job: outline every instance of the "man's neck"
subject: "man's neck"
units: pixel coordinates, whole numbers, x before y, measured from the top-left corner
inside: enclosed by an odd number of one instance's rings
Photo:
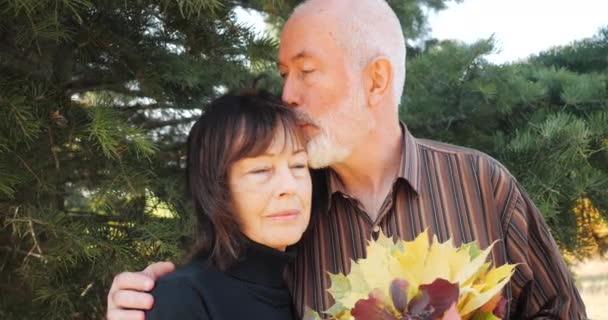
[[[337,174],[347,193],[360,201],[373,222],[378,217],[378,212],[390,190],[399,170],[403,149],[402,134],[399,122],[395,121],[393,125],[375,129],[355,148],[350,156],[343,162],[331,166],[332,170]]]

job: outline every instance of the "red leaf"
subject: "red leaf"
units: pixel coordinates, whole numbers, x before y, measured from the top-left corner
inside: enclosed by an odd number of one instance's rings
[[[504,319],[506,314],[506,309],[507,301],[502,295],[499,301],[493,311],[493,314],[497,317],[501,319]]]
[[[383,306],[382,302],[371,294],[369,298],[364,300],[362,299],[357,302],[351,312],[351,314],[355,320],[399,320]]]
[[[393,304],[396,310],[401,313],[405,313],[408,301],[407,293],[406,292],[408,285],[409,285],[407,281],[403,279],[397,278],[391,282],[390,288],[390,292]]]
[[[420,291],[409,303],[408,308],[410,314],[415,315],[422,313],[427,307],[430,301],[428,294],[424,291]]]
[[[456,303],[459,295],[459,286],[443,279],[436,279],[433,283],[426,285],[422,285],[419,287],[421,292],[427,292],[429,299],[429,303],[434,309],[430,318],[433,319],[438,317],[448,310],[453,303]]]

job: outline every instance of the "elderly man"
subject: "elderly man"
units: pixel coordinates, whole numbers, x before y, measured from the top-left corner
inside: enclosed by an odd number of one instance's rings
[[[301,315],[306,307],[324,311],[333,303],[326,290],[330,286],[328,273],[349,272],[351,259],[364,258],[366,241],[382,232],[388,235],[410,240],[427,228],[441,240],[451,238],[458,244],[475,240],[484,248],[499,239],[490,256],[494,264],[520,263],[504,293],[508,300],[507,319],[586,319],[585,310],[572,278],[544,221],[527,194],[503,166],[492,158],[475,150],[414,138],[398,118],[398,107],[405,79],[405,42],[398,19],[384,0],[310,0],[297,7],[282,31],[278,66],[284,79],[283,99],[303,115],[302,127],[310,138],[307,146],[311,166],[320,169],[313,171],[316,207],[310,230],[301,241],[298,256],[288,275],[295,305]],[[142,319],[144,314],[137,309],[149,309],[153,304],[152,297],[144,292],[151,289],[157,277],[174,269],[170,263],[156,263],[139,273],[122,273],[116,277],[108,297],[108,319]]]

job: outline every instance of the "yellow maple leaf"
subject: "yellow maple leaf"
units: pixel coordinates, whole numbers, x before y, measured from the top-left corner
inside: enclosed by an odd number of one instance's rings
[[[459,283],[466,284],[471,281],[477,276],[479,276],[480,272],[484,272],[490,266],[484,267],[484,266],[494,244],[492,244],[480,253],[474,258],[466,263],[460,266],[456,271],[456,275],[454,281]]]
[[[440,243],[435,236],[433,240],[426,258],[424,272],[421,279],[421,284],[430,284],[437,278],[450,280],[449,258],[451,255],[451,249],[454,249],[449,242]]]
[[[332,290],[337,292],[338,295],[333,298],[347,308],[353,308],[355,304],[358,300],[367,298],[368,294],[374,289],[380,289],[385,297],[389,297],[389,290],[390,282],[396,277],[395,270],[390,267],[396,265],[396,258],[393,251],[396,250],[395,243],[390,239],[381,234],[378,239],[381,241],[369,241],[366,253],[366,258],[356,261],[351,261],[351,270],[348,276],[335,278],[337,282],[335,287],[332,279]],[[347,282],[343,282],[346,278]]]
[[[487,302],[499,293],[508,282],[516,265],[512,264],[506,264],[498,268],[492,269],[488,272],[480,283],[473,286],[479,292],[474,292],[468,293],[472,296],[459,308],[462,314],[468,314],[484,305]]]
[[[410,299],[418,294],[420,285],[429,284],[438,279],[443,279],[459,285],[459,294],[456,306],[460,315],[467,317],[498,295],[509,280],[516,265],[506,265],[496,268],[491,268],[492,263],[487,261],[494,243],[482,251],[475,242],[455,247],[451,239],[442,243],[434,236],[429,242],[429,233],[425,230],[412,241],[395,241],[381,233],[376,241],[370,241],[367,247],[366,258],[352,261],[349,275],[340,274],[334,275],[330,274],[331,286],[328,290],[337,303],[325,312],[337,319],[351,319],[350,311],[359,300],[367,299],[371,292],[375,292],[375,298],[380,300],[384,308],[393,314],[399,315],[392,302],[390,290],[391,282],[397,278],[406,280],[408,285],[405,287],[407,295]]]
[[[423,276],[426,272],[425,268],[425,264],[429,250],[429,239],[427,231],[425,230],[412,241],[399,241],[398,246],[403,249],[395,253],[397,261],[391,268],[392,274],[396,277],[402,278],[408,281],[409,285],[407,291],[407,297],[414,297],[418,292],[418,288],[422,281]]]

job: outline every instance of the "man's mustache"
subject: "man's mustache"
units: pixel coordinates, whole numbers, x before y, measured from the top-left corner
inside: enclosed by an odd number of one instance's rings
[[[320,126],[316,120],[314,119],[309,115],[303,112],[296,110],[295,111],[295,112],[298,123],[303,123],[308,125],[312,125],[319,128]]]

